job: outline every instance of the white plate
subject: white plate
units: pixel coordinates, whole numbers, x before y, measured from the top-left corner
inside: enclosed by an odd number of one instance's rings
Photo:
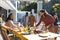
[[[30,34],[28,33],[30,32],[21,32],[21,34],[26,35]]]

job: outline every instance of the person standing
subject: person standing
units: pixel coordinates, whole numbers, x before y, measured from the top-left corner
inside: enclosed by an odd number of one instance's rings
[[[31,11],[29,18],[29,26],[33,27],[35,25],[33,24],[37,22],[36,21],[35,17],[32,13]]]
[[[29,25],[28,22],[29,18],[28,13],[27,11],[25,16],[23,16],[22,21],[23,26]]]
[[[49,27],[50,29],[53,25],[54,27],[54,22],[55,22],[54,18],[49,14],[44,11],[46,10],[40,10],[39,14],[41,17],[39,22],[38,23],[37,25],[36,23],[36,28],[39,24],[40,25],[41,22],[44,22],[44,26],[46,27],[44,27],[46,31],[48,29],[49,31]]]

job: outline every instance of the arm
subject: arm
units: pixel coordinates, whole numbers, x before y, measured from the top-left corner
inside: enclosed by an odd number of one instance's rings
[[[36,26],[36,27],[41,23],[41,19],[40,19]]]
[[[34,21],[36,24],[36,18],[34,16]]]
[[[9,21],[9,23],[10,27],[14,28],[18,28],[17,27],[13,22],[14,21]]]

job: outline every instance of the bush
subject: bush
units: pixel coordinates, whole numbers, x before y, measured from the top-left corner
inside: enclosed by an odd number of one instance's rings
[[[60,3],[57,3],[53,5],[53,12],[58,13],[59,21],[60,19]]]
[[[22,9],[20,10],[23,11],[31,11],[32,9],[36,10],[34,11],[36,14],[37,10],[37,3],[35,2],[32,3],[28,5],[30,6],[26,6]]]

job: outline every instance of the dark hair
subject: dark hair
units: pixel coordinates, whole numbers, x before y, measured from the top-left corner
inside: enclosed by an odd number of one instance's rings
[[[9,20],[14,20],[9,17],[14,13],[12,13],[10,14],[9,15],[6,21],[7,22]]]
[[[44,9],[39,11],[45,14],[43,15],[46,16],[46,13]]]
[[[28,12],[26,12],[26,16],[28,16]]]
[[[32,12],[29,13],[32,14]]]

